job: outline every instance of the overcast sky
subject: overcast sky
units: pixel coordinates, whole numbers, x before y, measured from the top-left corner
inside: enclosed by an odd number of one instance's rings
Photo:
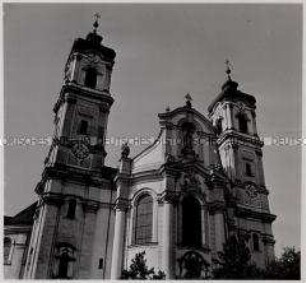
[[[209,103],[220,92],[220,88],[225,79],[224,62],[228,57],[234,66],[233,77],[240,85],[240,89],[255,96],[257,100],[257,124],[260,135],[269,138],[285,137],[294,138],[301,135],[302,11],[302,5],[232,4],[157,4],[56,4],[4,4],[4,32],[5,134],[7,138],[18,137],[48,138],[53,134],[53,117],[52,108],[58,96],[63,80],[63,68],[75,37],[84,37],[91,30],[92,16],[95,12],[102,12],[100,31],[104,38],[103,44],[114,48],[117,53],[116,64],[114,68],[111,88],[115,101],[110,114],[108,128],[108,137],[156,136],[159,131],[157,113],[162,112],[169,105],[172,109],[183,105],[185,93],[190,92],[195,108],[206,115]],[[273,226],[277,254],[285,246],[300,246],[300,149],[296,146],[280,146],[267,144],[264,149],[264,164],[267,187],[270,191],[270,201],[271,211],[278,216]],[[40,178],[48,146],[38,145],[17,145],[5,147],[5,213],[11,216],[37,199],[33,190]],[[108,154],[107,165],[116,166],[120,155],[120,146],[107,147]],[[139,152],[143,147],[133,146],[132,154]]]

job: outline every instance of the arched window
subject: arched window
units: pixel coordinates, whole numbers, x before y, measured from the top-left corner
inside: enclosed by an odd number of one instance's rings
[[[84,120],[81,120],[79,124],[78,130],[78,134],[81,135],[87,135],[88,133],[88,121]]]
[[[86,71],[85,80],[85,84],[84,82],[85,86],[86,86],[90,88],[95,88],[97,83],[97,73],[95,69],[94,68],[90,68]]]
[[[151,196],[147,194],[142,196],[141,196],[136,205],[135,224],[135,229],[134,233],[135,237],[135,244],[143,244],[150,243],[152,240],[152,229],[153,207],[153,200]]]
[[[253,250],[255,251],[259,251],[259,238],[257,234],[255,232],[252,236],[253,240],[252,238],[253,242]]]
[[[220,135],[221,134],[223,129],[222,128],[222,119],[218,119],[216,125],[217,130],[217,134]]]
[[[68,253],[63,253],[59,259],[59,267],[58,278],[61,279],[68,279],[68,271],[69,263],[70,259]]]
[[[239,131],[243,133],[248,133],[248,120],[245,114],[241,113],[240,112],[237,116],[239,125]]]
[[[5,237],[4,240],[4,249],[3,253],[4,257],[4,264],[8,264],[10,259],[10,255],[11,251],[12,243],[11,239],[9,237]]]
[[[201,234],[202,234],[201,229],[201,207],[199,201],[195,199],[195,198],[191,196],[186,196],[188,197],[185,197],[182,203],[182,207],[183,215],[182,220],[183,242],[182,240],[183,245],[197,247],[202,245]]]
[[[76,207],[76,200],[72,199],[74,200],[70,200],[68,205],[67,218],[72,219],[76,218],[75,217]]]
[[[251,164],[247,162],[245,165],[245,172],[246,176],[251,177],[253,177],[252,168]]]

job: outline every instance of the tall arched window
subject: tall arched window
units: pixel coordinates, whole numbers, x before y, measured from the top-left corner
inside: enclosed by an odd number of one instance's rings
[[[97,73],[96,69],[92,68],[90,68],[86,71],[85,80],[85,84],[84,82],[85,86],[86,86],[90,88],[95,88],[97,83]]]
[[[11,239],[9,237],[5,237],[4,240],[4,249],[3,253],[4,257],[4,264],[8,264],[10,259],[10,255],[11,251],[12,243]]]
[[[72,219],[76,218],[75,217],[76,207],[76,200],[72,199],[71,201],[70,199],[68,205],[67,218]]]
[[[144,244],[152,242],[152,229],[153,207],[153,200],[151,196],[147,194],[142,196],[141,196],[137,202],[136,207],[134,231],[135,238],[135,244]]]
[[[216,125],[217,130],[217,134],[220,135],[221,134],[223,129],[222,126],[222,119],[218,119]]]
[[[201,206],[198,200],[191,196],[186,196],[188,197],[185,197],[182,203],[182,209],[183,213],[182,222],[183,239],[182,240],[183,245],[197,247],[202,245],[202,241],[201,236],[202,236],[201,227]]]
[[[241,113],[240,113],[237,115],[239,127],[239,131],[243,133],[248,133],[248,120],[245,114]]]

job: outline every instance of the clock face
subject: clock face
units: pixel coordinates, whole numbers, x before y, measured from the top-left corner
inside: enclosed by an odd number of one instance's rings
[[[89,155],[89,150],[88,146],[87,146],[83,143],[77,143],[72,147],[72,151],[76,158],[80,159],[84,159],[88,157]]]

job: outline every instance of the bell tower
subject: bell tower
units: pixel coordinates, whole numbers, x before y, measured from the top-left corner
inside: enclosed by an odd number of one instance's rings
[[[94,25],[93,32],[89,33],[84,41],[81,37],[75,41],[65,66],[65,74],[64,83],[58,100],[54,107],[55,119],[54,118],[55,130],[55,142],[51,151],[46,161],[47,164],[57,163],[71,165],[86,168],[99,168],[103,166],[106,154],[104,144],[109,111],[114,101],[110,93],[111,75],[114,62],[115,54],[114,50],[106,47],[101,44],[103,38],[97,32],[98,23],[96,19]]]
[[[217,137],[217,143],[222,166],[231,184],[231,188],[229,196],[228,229],[229,233],[236,233],[244,235],[252,255],[252,259],[258,266],[263,268],[266,262],[270,260],[274,257],[274,239],[271,226],[276,216],[270,213],[269,203],[268,198],[269,192],[266,187],[263,168],[262,153],[263,142],[260,139],[257,133],[256,120],[256,100],[254,96],[241,92],[238,88],[238,83],[232,80],[231,75],[231,70],[227,60],[227,81],[223,84],[221,93],[216,98],[210,105],[208,109],[211,122],[216,129]]]
[[[110,268],[106,259],[110,257],[112,232],[111,225],[113,217],[112,207],[114,191],[113,180],[117,170],[105,166],[105,141],[109,111],[114,101],[110,92],[111,76],[116,54],[114,50],[107,47],[102,44],[103,37],[97,33],[99,15],[97,15],[92,30],[85,39],[79,38],[75,40],[65,66],[63,85],[58,99],[54,107],[54,124],[55,128],[53,140],[49,153],[45,161],[45,166],[41,180],[35,190],[39,197],[39,202],[34,223],[25,270],[24,278],[33,279],[45,279],[49,278],[68,279],[89,279],[109,277],[108,272]]]
[[[208,109],[210,119],[217,130],[219,150],[223,167],[232,182],[238,182],[251,181],[260,186],[265,186],[262,162],[262,149],[263,143],[258,137],[256,123],[256,100],[254,96],[241,92],[238,88],[238,83],[232,80],[231,75],[231,71],[227,62],[227,68],[226,72],[228,77],[226,82],[222,85],[222,91],[210,105]]]

